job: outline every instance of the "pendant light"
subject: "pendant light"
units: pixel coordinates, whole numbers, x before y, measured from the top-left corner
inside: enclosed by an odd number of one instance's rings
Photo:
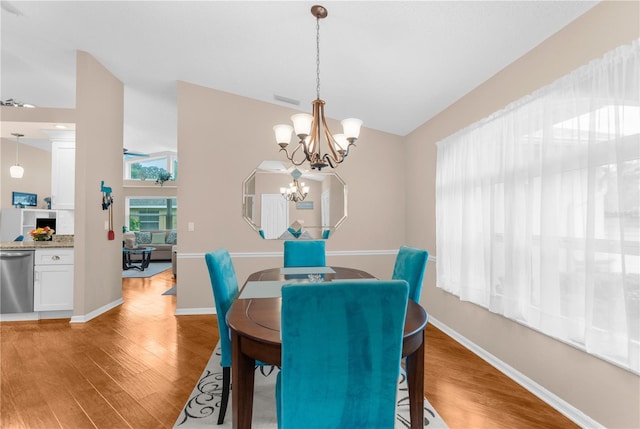
[[[278,145],[281,151],[285,152],[286,158],[298,167],[305,162],[309,163],[311,169],[321,170],[326,167],[335,168],[348,156],[349,150],[355,143],[359,136],[362,121],[354,118],[344,119],[341,123],[343,127],[343,134],[332,135],[326,122],[324,111],[325,101],[320,98],[320,74],[319,21],[327,17],[328,11],[324,6],[314,5],[311,9],[311,13],[316,19],[316,99],[312,103],[312,114],[301,113],[290,116],[294,126],[286,124],[280,124],[273,127]],[[294,130],[299,141],[291,153],[287,149],[291,139],[291,135]]]
[[[16,164],[10,167],[10,174],[12,178],[18,178],[18,179],[22,178],[24,173],[24,169],[19,163],[19,138],[24,136],[23,134],[17,133],[12,133],[12,135],[16,137]]]

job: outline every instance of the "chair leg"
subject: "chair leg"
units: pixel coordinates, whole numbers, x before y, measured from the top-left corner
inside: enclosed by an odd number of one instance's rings
[[[229,396],[230,387],[231,371],[231,367],[223,367],[223,387],[220,411],[217,424],[220,425],[224,422],[224,419],[226,412]]]

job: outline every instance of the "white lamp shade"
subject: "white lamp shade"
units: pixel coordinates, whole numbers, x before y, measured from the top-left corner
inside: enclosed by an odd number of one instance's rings
[[[276,140],[278,144],[284,143],[289,144],[291,139],[291,134],[293,130],[292,126],[285,124],[274,125],[273,129],[275,133]]]
[[[24,168],[21,166],[16,164],[10,167],[10,174],[12,178],[22,178],[24,173]]]
[[[352,138],[357,139],[359,136],[361,126],[363,122],[361,120],[353,118],[349,118],[341,121],[343,128],[343,132],[346,138]]]
[[[296,135],[300,136],[301,135],[308,136],[310,133],[313,120],[313,116],[305,113],[297,114],[291,116],[291,120],[292,120]]]
[[[334,134],[333,137],[339,147],[336,149],[346,150],[349,144],[348,140],[344,134]]]
[[[302,191],[304,194],[308,194],[309,193],[310,187],[308,186],[303,186]]]

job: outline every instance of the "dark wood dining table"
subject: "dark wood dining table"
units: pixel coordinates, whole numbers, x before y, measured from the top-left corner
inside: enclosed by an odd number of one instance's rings
[[[281,366],[280,312],[281,308],[281,298],[257,298],[243,299],[242,294],[234,302],[227,314],[227,322],[231,331],[232,355],[232,416],[234,429],[251,428],[252,419],[255,366],[256,360],[272,365]],[[424,332],[428,319],[426,311],[418,304],[409,299],[404,330],[402,356],[407,358],[407,379],[409,391],[411,428],[424,428]],[[356,269],[340,267],[330,267],[336,272],[324,274],[324,281],[343,279],[375,278],[368,273]],[[283,275],[280,268],[273,268],[254,273],[249,276],[245,285],[250,281],[266,281],[289,280],[295,277]]]

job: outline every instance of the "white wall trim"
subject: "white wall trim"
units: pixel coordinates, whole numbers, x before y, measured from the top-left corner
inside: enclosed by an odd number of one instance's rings
[[[605,427],[572,405],[509,365],[436,319],[430,316],[429,322],[494,367],[565,416],[581,427],[585,428],[600,429]]]
[[[176,309],[175,314],[177,316],[202,315],[216,314],[216,312],[215,307],[211,308],[211,307],[208,308],[192,308],[180,309]]]
[[[89,313],[85,315],[72,316],[70,322],[71,323],[85,323],[102,314],[120,305],[124,302],[122,298],[116,300]]]
[[[371,256],[394,255],[398,254],[398,249],[392,249],[388,250],[347,250],[327,251],[325,256]],[[283,258],[283,253],[281,250],[276,252],[230,252],[231,258]],[[206,253],[177,253],[177,259],[203,259],[205,254]],[[435,255],[429,254],[429,261],[435,262],[436,258]]]

